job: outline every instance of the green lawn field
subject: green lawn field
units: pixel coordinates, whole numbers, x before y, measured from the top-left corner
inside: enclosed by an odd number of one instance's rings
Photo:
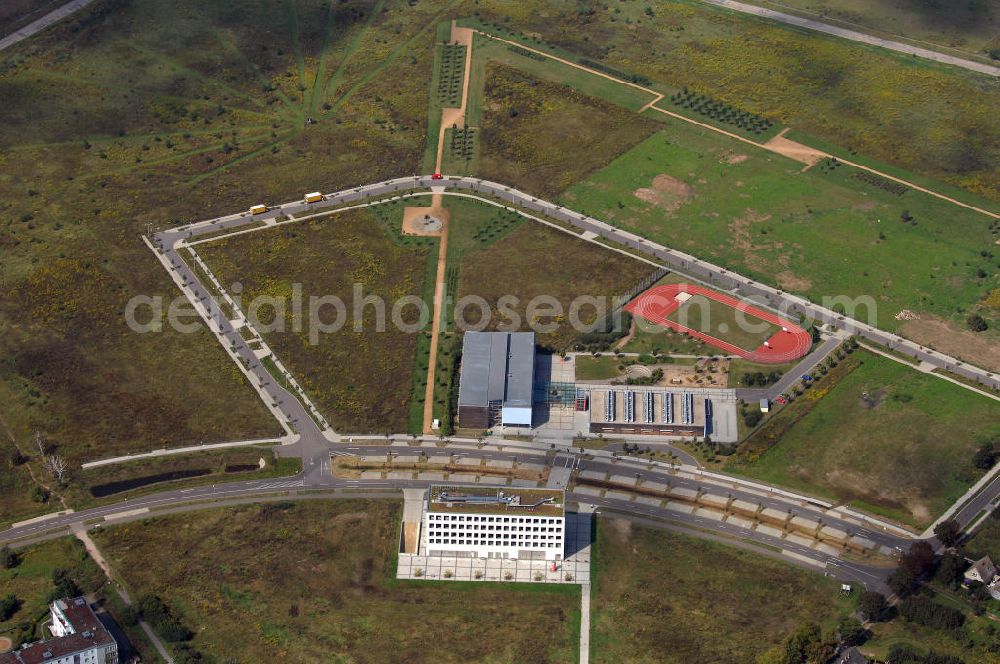
[[[580,355],[575,358],[575,376],[577,381],[597,381],[617,378],[623,374],[618,368],[623,362],[613,355],[606,355],[599,357]]]
[[[973,455],[982,443],[1000,440],[1000,403],[895,361],[858,350],[829,374],[840,379],[831,389],[829,377],[772,418],[771,425],[782,434],[777,443],[762,452],[734,456],[726,469],[746,476],[863,507],[919,527],[925,527],[962,495],[981,474],[972,464]],[[744,445],[755,445],[753,436]]]
[[[703,342],[660,325],[648,322],[643,319],[635,319],[634,334],[621,349],[623,352],[636,353],[651,353],[655,351],[665,353],[672,353],[684,355],[707,355],[721,353],[720,349]]]
[[[353,662],[372,664],[399,662],[457,664],[520,664],[528,662],[568,664],[577,660],[580,596],[578,587],[462,582],[397,582],[394,577],[401,505],[391,501],[338,500],[271,504],[212,510],[106,529],[93,535],[134,596],[155,593],[196,633],[189,646],[216,661]]]
[[[12,593],[20,603],[18,609],[6,620],[0,622],[0,635],[12,638],[17,646],[22,641],[34,641],[43,637],[40,627],[41,620],[48,615],[49,599],[54,590],[53,574],[55,570],[64,570],[82,592],[90,593],[100,589],[105,579],[102,572],[87,554],[82,544],[74,538],[64,538],[18,550],[19,563],[9,569],[0,568],[0,598]]]
[[[819,165],[803,173],[801,164],[677,121],[562,195],[563,204],[753,277],[822,302],[824,297],[848,296],[848,303],[857,302],[854,317],[871,318],[881,327],[895,330],[901,323],[894,317],[903,309],[963,320],[960,310],[973,306],[997,281],[993,260],[983,248],[992,242],[989,218],[910,190],[898,196],[856,179],[847,167],[829,168]],[[904,212],[913,220],[903,221]]]
[[[696,331],[705,333],[733,344],[745,350],[755,350],[781,328],[745,312],[740,312],[729,306],[700,295],[694,295],[670,315],[668,319]]]

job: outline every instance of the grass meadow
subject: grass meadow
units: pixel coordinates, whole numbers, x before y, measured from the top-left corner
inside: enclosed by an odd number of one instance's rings
[[[166,305],[179,293],[139,237],[150,225],[162,227],[244,209],[252,203],[290,200],[317,189],[328,191],[417,170],[423,151],[434,26],[443,19],[444,3],[384,3],[376,13],[367,3],[301,0],[285,3],[251,0],[238,6],[183,0],[168,5],[154,0],[99,0],[52,29],[0,54],[0,222],[0,276],[7,296],[0,299],[0,376],[5,446],[15,441],[27,455],[36,429],[72,464],[119,453],[280,434],[277,424],[207,329],[186,336],[167,328],[160,334],[135,335],[124,324],[122,313],[133,295],[164,296]],[[26,497],[30,483],[25,466],[2,472],[0,513],[13,519],[40,509]]]
[[[93,536],[133,594],[157,593],[196,634],[190,646],[217,660],[311,662],[319,660],[371,664],[398,662],[519,664],[525,661],[566,664],[577,660],[580,594],[577,586],[504,585],[495,583],[399,582],[393,579],[401,508],[397,501],[340,500],[269,504],[207,511],[104,529]]]
[[[894,360],[862,351],[855,351],[823,380],[770,419],[747,440],[725,469],[729,471],[864,508],[921,528],[926,527],[982,475],[973,467],[973,455],[982,443],[1000,441],[1000,404]]]
[[[640,116],[627,109],[595,97],[587,96],[572,87],[537,78],[507,65],[488,63],[483,78],[477,175],[544,197],[553,197],[607,163],[658,129],[656,121]]]
[[[499,304],[502,296],[514,296],[510,309],[520,321],[519,329],[528,330],[528,304],[537,296],[550,296],[550,302],[558,302],[563,313],[558,315],[535,315],[534,323],[552,327],[550,331],[536,330],[536,344],[555,351],[565,350],[579,332],[572,327],[571,304],[577,296],[590,296],[604,301],[606,309],[610,310],[614,298],[624,294],[654,272],[653,266],[537,223],[524,223],[501,239],[475,252],[464,255],[460,265],[457,294],[459,299],[469,295],[479,295],[490,305],[492,317],[486,328],[511,327],[511,320],[505,316]],[[586,325],[596,321],[596,309],[590,305],[578,308],[579,321]],[[481,322],[478,312],[469,307],[467,323],[472,326]]]
[[[432,240],[404,240],[384,228],[375,213],[366,209],[350,211],[277,229],[236,236],[198,247],[202,256],[226,287],[240,281],[245,311],[256,298],[293,298],[294,284],[301,284],[302,302],[308,303],[310,297],[338,296],[345,304],[345,322],[339,330],[320,334],[307,317],[296,331],[290,304],[279,314],[271,307],[263,307],[257,315],[262,325],[271,327],[280,318],[283,330],[260,330],[274,352],[298,380],[337,431],[386,433],[407,429],[418,335],[398,329],[392,319],[393,305],[403,297],[424,295],[428,262],[436,258]],[[378,296],[385,302],[381,314],[375,305],[363,304],[367,296]],[[408,324],[417,322],[416,310],[408,306],[401,319]],[[329,324],[338,316],[329,306],[323,313],[322,322]],[[318,344],[310,342],[310,332],[317,333]],[[380,316],[385,330],[378,329]]]
[[[44,636],[41,630],[43,619],[48,617],[50,597],[54,591],[53,574],[55,570],[66,570],[73,581],[81,590],[87,593],[98,591],[105,581],[103,573],[88,555],[80,542],[74,538],[63,538],[17,550],[20,562],[14,568],[0,570],[0,588],[3,597],[12,593],[20,602],[19,608],[5,621],[0,621],[0,636],[8,636],[15,642],[40,640]]]
[[[989,218],[913,191],[897,195],[856,179],[848,167],[822,164],[802,173],[802,164],[677,121],[669,121],[665,128],[566,192],[560,199],[564,204],[779,287],[821,301],[824,296],[870,296],[875,310],[870,313],[881,328],[894,330],[902,324],[895,317],[902,309],[959,320],[997,283],[995,259],[985,247],[993,243]],[[861,306],[854,317],[867,317],[872,306]]]
[[[744,350],[755,350],[764,342],[780,330],[779,326],[774,325],[745,312],[740,312],[730,306],[700,295],[694,295],[670,315],[669,319],[693,330],[702,332],[727,341]]]
[[[943,180],[977,194],[1000,201],[1000,126],[991,118],[1000,98],[1000,91],[994,78],[754,18],[689,0],[650,5],[651,16],[643,3],[610,3],[580,12],[577,2],[534,0],[513,5],[503,0],[479,0],[476,16],[480,22],[500,24],[533,46],[568,51],[647,78],[665,87],[690,89],[875,158]]]
[[[592,597],[591,661],[601,664],[620,662],[679,664],[695,661],[730,662],[751,662],[805,622],[816,622],[829,628],[850,606],[838,595],[839,583],[833,579],[749,552],[671,532],[640,527],[623,520],[602,517],[597,528],[595,584]]]

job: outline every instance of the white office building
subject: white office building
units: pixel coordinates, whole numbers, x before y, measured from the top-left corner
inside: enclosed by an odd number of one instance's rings
[[[431,556],[466,556],[470,557],[559,561],[564,557],[565,525],[564,496],[563,491],[544,489],[525,489],[505,487],[464,487],[432,486],[428,493],[422,522],[421,549]]]

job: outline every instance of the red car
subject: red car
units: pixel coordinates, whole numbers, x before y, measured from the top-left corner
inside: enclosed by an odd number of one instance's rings
[[[787,399],[782,395],[780,395],[775,398],[775,401],[779,404],[787,404]]]
[[[443,179],[443,175],[439,173],[436,173],[432,175],[432,179],[435,180],[441,180]]]

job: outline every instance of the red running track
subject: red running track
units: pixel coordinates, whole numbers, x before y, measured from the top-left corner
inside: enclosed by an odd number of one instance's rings
[[[757,363],[784,363],[803,357],[809,350],[812,343],[811,334],[799,326],[770,312],[755,307],[728,295],[694,284],[669,284],[654,287],[642,293],[625,306],[626,310],[649,321],[689,335],[735,355]],[[766,342],[753,351],[748,351],[726,341],[667,319],[682,304],[675,299],[679,292],[702,296],[721,303],[783,328],[770,337]]]

